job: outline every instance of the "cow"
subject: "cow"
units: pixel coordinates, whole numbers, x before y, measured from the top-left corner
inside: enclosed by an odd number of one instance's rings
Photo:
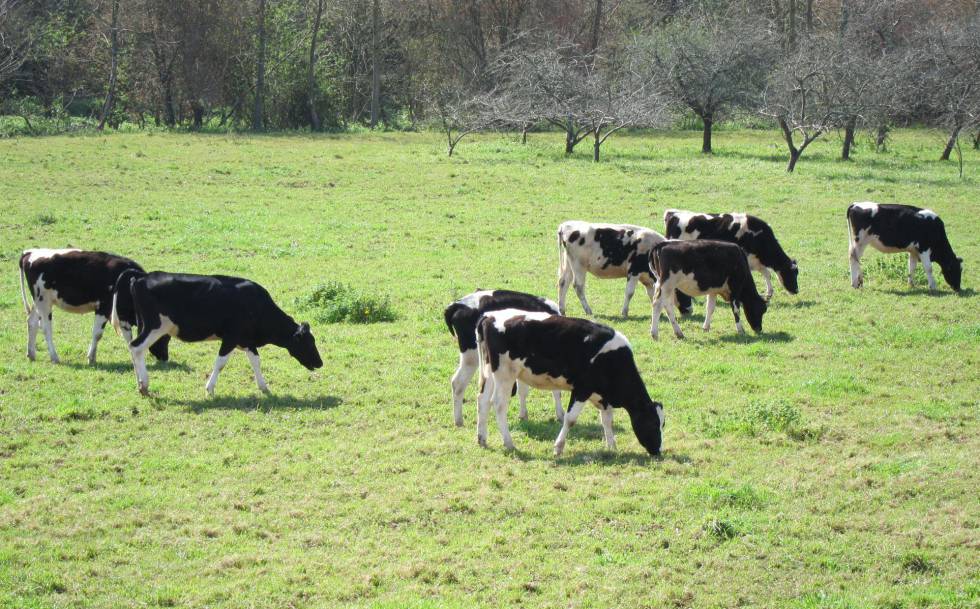
[[[71,313],[95,313],[91,342],[88,351],[88,364],[95,365],[98,345],[111,314],[113,296],[117,278],[126,270],[143,271],[142,267],[131,259],[100,251],[85,251],[78,249],[52,249],[39,248],[24,250],[18,262],[22,301],[27,316],[28,332],[27,356],[33,362],[36,358],[36,340],[39,327],[43,330],[51,363],[60,362],[53,340],[52,312],[55,307]],[[160,341],[151,351],[158,360],[168,360],[168,341]],[[120,321],[120,331],[131,340],[131,328],[136,324],[136,319],[125,315]],[[28,291],[32,302],[28,303]]]
[[[649,262],[652,271],[659,279],[655,288],[654,301],[651,324],[651,336],[656,340],[659,335],[659,321],[661,310],[665,308],[677,338],[684,338],[673,311],[673,291],[680,289],[691,295],[708,295],[703,329],[708,332],[718,295],[730,302],[739,334],[744,334],[738,308],[743,306],[746,317],[754,331],[761,333],[763,316],[767,309],[767,303],[759,294],[752,277],[746,253],[737,245],[727,242],[701,239],[693,241],[669,241],[658,244],[651,250]]]
[[[551,313],[507,309],[484,313],[477,326],[477,339],[480,358],[480,388],[477,429],[478,443],[485,447],[487,443],[487,419],[492,401],[504,445],[509,451],[514,448],[507,424],[507,411],[511,387],[518,379],[535,388],[570,392],[568,408],[554,446],[555,457],[561,456],[570,430],[587,401],[599,408],[606,443],[610,450],[615,450],[613,427],[613,408],[623,408],[630,417],[634,433],[642,446],[652,455],[660,454],[664,420],[663,405],[651,399],[636,366],[630,345],[625,336],[609,327],[588,320],[565,317]]]
[[[769,271],[776,272],[784,288],[791,294],[798,294],[798,265],[796,260],[790,259],[779,244],[771,227],[758,217],[741,213],[709,214],[673,209],[667,209],[664,214],[665,232],[667,238],[683,240],[709,239],[736,243],[746,252],[751,269],[760,272],[766,284],[766,301],[771,300],[774,291]]]
[[[851,284],[855,289],[864,285],[860,261],[865,249],[869,245],[882,252],[889,253],[908,252],[908,284],[912,288],[917,262],[921,261],[927,278],[930,291],[938,291],[932,271],[932,262],[938,263],[946,281],[956,293],[961,290],[962,259],[955,255],[947,237],[944,224],[937,214],[931,210],[906,205],[857,202],[850,205],[846,212],[849,231],[849,253]]]
[[[444,319],[450,333],[457,338],[459,350],[459,364],[452,378],[451,383],[454,405],[454,420],[457,427],[463,426],[462,408],[465,390],[478,367],[478,359],[476,337],[477,322],[482,314],[489,311],[512,308],[529,311],[558,313],[558,307],[553,301],[525,293],[507,290],[478,290],[451,303],[444,311]],[[516,388],[520,401],[520,419],[527,420],[526,400],[529,390],[528,385],[518,380]],[[560,423],[564,415],[559,391],[553,391],[556,417]]]
[[[665,241],[664,237],[655,231],[635,225],[590,223],[581,221],[565,221],[558,227],[558,243],[559,255],[558,302],[560,314],[564,315],[566,310],[565,304],[568,287],[572,284],[586,314],[592,316],[593,312],[586,299],[585,292],[586,273],[590,273],[600,278],[627,278],[625,297],[621,313],[624,318],[628,316],[629,305],[638,281],[643,284],[652,300],[655,277],[651,277],[648,262],[648,254],[653,245]],[[678,305],[683,314],[692,311],[691,298],[685,294],[678,293]]]
[[[145,363],[145,352],[151,345],[169,335],[186,342],[220,340],[220,345],[214,367],[205,387],[208,396],[213,396],[218,376],[235,348],[244,350],[250,362],[258,388],[268,394],[268,386],[260,370],[259,348],[271,344],[284,348],[307,369],[314,370],[323,365],[308,323],[299,324],[277,306],[265,288],[251,280],[221,275],[199,275],[127,270],[118,277],[112,313],[114,327],[124,315],[134,315],[138,321],[139,334],[129,345],[140,393],[148,396],[149,378]]]

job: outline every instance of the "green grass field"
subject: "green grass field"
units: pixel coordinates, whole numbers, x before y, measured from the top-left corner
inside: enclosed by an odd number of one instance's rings
[[[560,607],[959,608],[980,606],[980,297],[979,154],[966,150],[966,179],[939,157],[941,134],[899,131],[888,154],[873,154],[863,139],[852,163],[838,162],[835,137],[808,148],[794,175],[784,173],[784,149],[775,133],[719,131],[713,158],[701,157],[699,132],[613,137],[596,165],[585,150],[563,159],[558,134],[533,134],[526,148],[507,135],[466,138],[449,160],[437,135],[399,134],[312,137],[139,134],[0,140],[0,422],[0,607]],[[618,453],[605,452],[598,413],[585,410],[560,460],[551,457],[557,429],[549,394],[533,392],[528,423],[517,422],[515,398],[510,417],[517,451],[507,454],[491,421],[489,450],[476,446],[474,386],[469,389],[463,430],[453,426],[449,383],[458,355],[441,317],[444,305],[478,287],[508,287],[556,297],[556,226],[565,219],[636,223],[660,230],[665,207],[756,213],[768,220],[801,270],[798,297],[778,287],[761,336],[736,337],[730,311],[720,306],[710,333],[700,331],[703,303],[682,324],[688,340],[676,341],[664,319],[659,343],[649,339],[649,303],[639,289],[628,320],[617,319],[624,282],[590,279],[586,288],[599,318],[627,334],[652,397],[667,408],[663,459],[648,459],[621,412],[616,418]],[[246,357],[233,356],[210,400],[203,390],[218,344],[172,344],[170,365],[150,365],[151,398],[140,398],[124,342],[108,330],[94,369],[84,364],[92,318],[55,311],[54,335],[63,363],[29,362],[15,262],[23,248],[39,246],[104,249],[131,256],[149,269],[243,275],[263,283],[286,310],[306,320],[295,305],[317,285],[337,280],[392,302],[397,321],[372,324],[313,324],[325,366],[311,374],[276,347],[262,352],[272,397],[256,390]],[[856,200],[911,203],[939,212],[964,266],[963,293],[955,296],[937,273],[939,295],[905,286],[905,256],[865,255],[865,288],[849,287],[844,210]],[[572,293],[569,314],[582,314]]]

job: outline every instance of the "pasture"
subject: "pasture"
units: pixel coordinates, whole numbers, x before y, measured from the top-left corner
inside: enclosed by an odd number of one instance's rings
[[[963,608],[980,606],[980,296],[979,153],[965,149],[967,178],[960,180],[953,164],[938,162],[940,134],[900,130],[887,154],[874,154],[863,139],[852,163],[838,162],[836,137],[812,145],[792,176],[784,173],[784,148],[774,131],[717,132],[714,157],[702,158],[697,131],[615,136],[594,165],[585,148],[564,159],[558,134],[531,134],[527,147],[502,134],[466,138],[450,160],[438,135],[257,136],[150,134],[0,140],[0,419],[0,607],[556,607]],[[681,323],[688,338],[678,342],[664,319],[659,343],[649,339],[649,301],[639,288],[626,321],[618,318],[625,282],[589,278],[586,290],[598,318],[628,336],[652,398],[665,404],[664,457],[652,460],[635,440],[623,411],[616,412],[617,454],[606,453],[596,409],[586,408],[558,461],[551,454],[557,430],[549,393],[531,392],[528,422],[518,422],[516,398],[509,417],[517,451],[507,454],[491,421],[488,450],[476,446],[474,385],[467,393],[464,428],[453,427],[449,382],[458,354],[441,316],[446,304],[478,287],[507,287],[556,298],[556,226],[565,219],[637,223],[662,232],[667,207],[755,213],[768,221],[800,269],[798,297],[777,286],[761,335],[736,336],[730,310],[719,305],[710,333],[702,333],[703,298]],[[272,396],[257,391],[244,355],[233,355],[211,400],[203,392],[218,345],[172,342],[170,364],[150,364],[151,398],[140,398],[123,340],[107,329],[95,368],[84,363],[92,317],[54,312],[54,338],[63,363],[29,362],[16,265],[21,249],[40,246],[102,249],[133,257],[149,270],[233,274],[257,280],[297,321],[311,321],[325,367],[311,374],[275,346],[261,353]],[[854,291],[848,278],[845,208],[857,200],[909,203],[937,211],[964,266],[963,293],[955,296],[937,272],[940,294],[929,295],[920,266],[917,287],[906,287],[906,256],[864,255],[865,287]],[[296,304],[331,280],[389,300],[398,318],[387,323],[327,324]],[[569,315],[582,315],[578,300],[569,294]]]

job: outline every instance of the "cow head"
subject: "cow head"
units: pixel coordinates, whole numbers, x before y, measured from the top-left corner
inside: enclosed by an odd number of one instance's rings
[[[752,295],[755,297],[748,297],[744,299],[742,303],[744,312],[747,320],[751,328],[757,333],[762,333],[762,323],[763,317],[767,310],[768,305],[764,299],[757,295]]]
[[[312,370],[322,367],[322,361],[316,346],[314,338],[310,330],[309,324],[304,322],[297,327],[297,329],[290,338],[286,348],[290,354],[306,368]]]
[[[796,260],[790,260],[790,263],[784,268],[779,271],[780,280],[785,289],[792,294],[798,294],[798,265]]]
[[[662,431],[664,424],[663,407],[662,403],[649,401],[646,406],[638,408],[628,408],[627,411],[630,416],[632,427],[635,435],[642,446],[652,455],[656,456],[660,454],[662,442]]]
[[[954,291],[959,292],[961,288],[962,262],[962,258],[956,257],[952,257],[952,262],[940,266],[943,276],[946,281]]]

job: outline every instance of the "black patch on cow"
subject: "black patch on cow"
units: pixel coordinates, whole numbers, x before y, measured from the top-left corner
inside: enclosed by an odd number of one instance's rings
[[[621,229],[601,228],[597,228],[594,232],[594,237],[596,241],[600,246],[603,257],[605,261],[603,268],[611,266],[623,266],[627,261],[637,250],[637,242],[632,239],[624,239],[624,235],[628,234],[631,235],[633,231],[625,231]]]
[[[579,231],[575,230],[570,233],[568,237],[568,241],[573,242],[579,239],[580,235]]]
[[[479,318],[486,312],[512,308],[526,311],[537,312],[555,313],[554,309],[548,304],[544,298],[521,292],[508,290],[495,290],[481,298],[477,308],[471,308],[460,300],[452,303],[444,310],[444,319],[451,333],[456,335],[460,352],[476,348],[476,328]]]
[[[860,231],[865,230],[879,239],[885,246],[904,250],[913,243],[917,243],[919,252],[930,250],[930,259],[940,265],[945,280],[956,291],[961,290],[962,260],[955,255],[947,236],[944,223],[938,215],[934,218],[918,215],[922,208],[897,204],[879,204],[876,213],[852,204],[846,211],[852,239],[856,240]]]

